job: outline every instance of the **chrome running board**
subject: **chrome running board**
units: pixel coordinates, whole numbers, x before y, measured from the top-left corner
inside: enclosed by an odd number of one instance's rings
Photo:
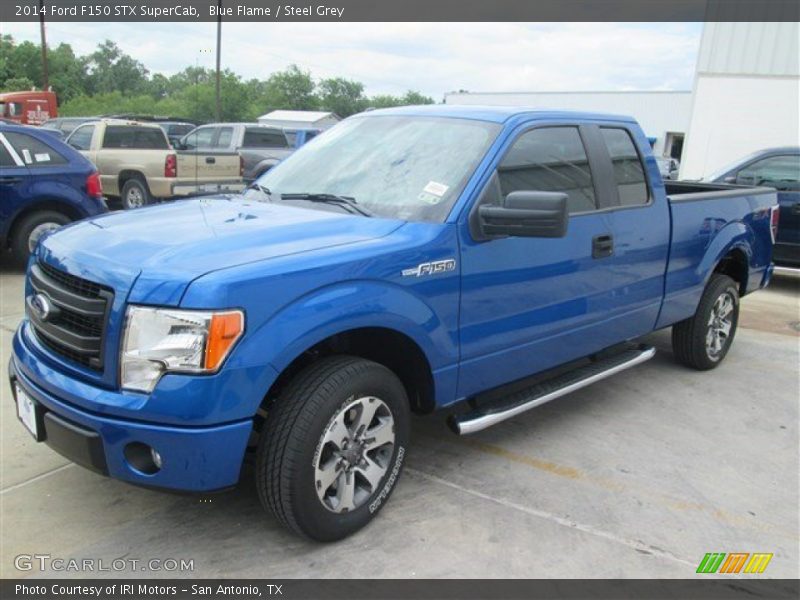
[[[645,346],[625,350],[612,356],[599,359],[573,370],[519,391],[485,406],[481,406],[463,414],[450,416],[448,424],[456,434],[463,435],[477,432],[560,397],[604,379],[649,360],[655,355],[655,348]]]

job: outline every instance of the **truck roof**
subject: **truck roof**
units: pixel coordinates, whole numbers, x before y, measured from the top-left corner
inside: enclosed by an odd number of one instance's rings
[[[396,115],[419,116],[433,116],[479,120],[503,123],[515,117],[526,115],[535,116],[543,118],[554,118],[563,117],[572,120],[597,120],[595,119],[635,122],[632,117],[627,116],[577,111],[564,111],[531,107],[509,106],[453,105],[443,105],[431,105],[409,106],[373,110],[368,112],[369,115]]]

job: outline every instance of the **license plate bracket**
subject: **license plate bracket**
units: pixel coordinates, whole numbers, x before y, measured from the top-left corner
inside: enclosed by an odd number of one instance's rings
[[[30,397],[20,385],[15,382],[14,386],[18,418],[37,442],[42,441],[44,436],[43,419],[42,409],[34,399]]]

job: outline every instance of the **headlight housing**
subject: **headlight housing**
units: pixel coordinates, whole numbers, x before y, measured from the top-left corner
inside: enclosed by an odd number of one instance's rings
[[[238,310],[214,311],[184,310],[135,306],[129,306],[127,312],[121,359],[121,384],[124,389],[146,392],[151,392],[162,375],[169,372],[208,373],[216,371],[244,331],[244,313]]]

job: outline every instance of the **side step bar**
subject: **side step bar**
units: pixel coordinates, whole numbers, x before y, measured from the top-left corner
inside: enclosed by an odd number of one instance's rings
[[[448,421],[450,428],[459,435],[470,434],[484,429],[555,399],[587,386],[651,359],[655,354],[655,348],[646,346],[625,350],[612,356],[599,359],[581,367],[519,391],[497,401],[463,414],[451,416]]]

